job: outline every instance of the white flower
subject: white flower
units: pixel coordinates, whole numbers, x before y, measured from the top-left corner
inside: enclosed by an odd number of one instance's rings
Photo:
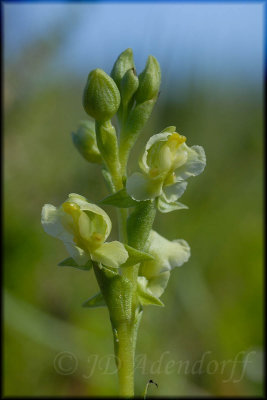
[[[47,204],[43,206],[41,220],[44,230],[50,235],[58,238],[62,240],[72,258],[76,261],[78,265],[83,265],[90,259],[111,267],[117,268],[126,261],[128,257],[128,253],[123,244],[117,241],[109,242],[105,242],[110,233],[112,225],[109,216],[99,207],[93,204],[87,202],[86,198],[77,194],[71,193],[68,198],[61,206],[57,208],[51,204]]]
[[[186,179],[199,174],[204,170],[206,163],[206,159],[204,149],[200,146],[194,146],[190,147],[185,144],[186,138],[176,132],[164,131],[151,137],[148,141],[143,154],[139,162],[139,165],[142,172],[136,172],[129,177],[126,184],[127,191],[132,198],[139,201],[158,198],[160,201],[158,205],[161,212],[167,212],[162,204],[171,203],[175,203],[179,197],[181,197],[185,190],[187,185]],[[181,208],[186,208],[180,203],[176,203],[176,209]]]
[[[190,248],[187,242],[181,239],[170,241],[161,236],[156,232],[152,230],[149,235],[148,242],[147,252],[153,256],[154,260],[143,262],[140,267],[138,281],[144,286],[157,297],[160,297],[167,285],[171,270],[176,267],[182,266],[186,262],[187,262],[190,256]]]

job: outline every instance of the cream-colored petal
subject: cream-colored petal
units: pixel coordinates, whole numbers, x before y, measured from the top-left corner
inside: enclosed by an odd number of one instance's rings
[[[78,265],[82,266],[86,264],[86,263],[89,259],[90,258],[88,254],[86,253],[80,248],[73,243],[69,242],[64,242],[64,244],[67,250],[71,257],[75,260]]]
[[[93,260],[99,262],[108,267],[118,268],[118,267],[126,261],[128,257],[128,253],[123,244],[118,241],[112,241],[114,242],[109,242],[105,243],[99,247],[93,252],[92,252],[91,256]]]
[[[64,228],[61,221],[64,216],[63,212],[54,206],[50,204],[45,204],[42,209],[41,220],[41,222],[46,233],[63,241],[72,241],[73,237],[73,235]]]
[[[158,180],[154,179],[150,179],[144,175],[140,173],[136,172],[127,179],[126,186],[127,193],[135,200],[140,201],[151,199],[158,197],[161,193],[162,189],[163,180],[159,179]]]
[[[156,296],[159,297],[162,295],[168,283],[168,281],[170,276],[170,272],[168,271],[164,272],[163,272],[156,276],[151,278],[148,282],[147,288]]]
[[[148,280],[162,272],[171,270],[176,267],[180,266],[188,260],[190,256],[190,248],[186,241],[182,239],[171,241],[167,240],[156,232],[152,230],[149,235],[147,252],[151,254],[154,258],[154,260],[143,262],[140,267],[140,275],[145,276]]]
[[[186,189],[188,183],[184,181],[179,181],[181,182],[177,182],[172,185],[163,187],[163,191],[162,195],[165,201],[166,200],[168,202],[174,202],[180,198],[182,196]]]
[[[181,179],[183,180],[188,178],[192,176],[196,176],[200,174],[204,169],[206,165],[206,156],[203,147],[199,146],[196,146],[188,147],[185,143],[180,146],[183,146],[185,150],[186,149],[188,155],[186,163],[185,163],[181,166],[175,170],[175,173],[177,180]]]
[[[175,169],[176,169],[183,166],[187,161],[188,159],[188,153],[183,147],[183,145],[181,145],[177,150],[173,156],[172,168]]]
[[[76,200],[79,201],[83,201],[87,202],[87,199],[83,196],[75,193],[71,193],[68,195],[68,199],[65,201],[70,201],[75,202]]]

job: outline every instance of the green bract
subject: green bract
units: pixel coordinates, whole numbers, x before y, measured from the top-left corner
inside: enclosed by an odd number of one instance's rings
[[[85,197],[75,194],[70,194],[65,202],[58,208],[50,204],[46,204],[43,208],[41,221],[46,232],[52,236],[62,240],[68,252],[78,265],[84,265],[90,259],[111,267],[117,268],[126,261],[128,257],[128,253],[123,244],[117,241],[109,242],[104,243],[110,233],[112,225],[110,219],[103,209],[97,206],[87,202]]]
[[[84,90],[83,99],[83,104],[84,108],[88,115],[98,121],[105,121],[110,120],[117,111],[120,105],[120,95],[119,90],[116,84],[110,76],[100,69],[95,69],[89,73],[87,82]]]
[[[158,206],[161,212],[168,212],[167,208],[169,203],[173,208],[176,204],[176,209],[185,207],[180,203],[176,203],[177,199],[181,197],[185,190],[187,185],[186,179],[191,176],[195,176],[201,173],[205,167],[206,163],[206,159],[204,149],[200,146],[194,146],[190,147],[185,144],[186,138],[175,132],[164,131],[151,137],[147,143],[145,150],[139,161],[139,165],[142,172],[136,172],[129,177],[126,185],[127,191],[133,199],[141,201],[151,199],[159,198]]]

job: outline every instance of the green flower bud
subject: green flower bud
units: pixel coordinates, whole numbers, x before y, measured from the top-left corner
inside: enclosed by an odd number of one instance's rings
[[[120,172],[121,168],[119,160],[118,149],[118,145],[117,140],[116,131],[114,127],[111,123],[111,121],[100,122],[96,121],[96,134],[97,144],[102,157],[105,163],[113,178],[113,182],[117,190],[121,189],[121,185],[122,185]]]
[[[87,83],[84,90],[83,97],[83,106],[87,114],[94,118],[95,120],[100,121],[105,121],[111,119],[112,117],[117,111],[120,105],[120,94],[118,88],[112,78],[108,75],[101,69],[95,69],[89,73]]]
[[[132,98],[137,89],[138,89],[139,83],[138,77],[136,75],[135,70],[136,69],[132,68],[126,72],[121,81],[121,85],[120,90],[121,88],[121,93],[122,103],[124,107],[128,107],[127,106]]]
[[[88,161],[92,163],[97,163],[102,164],[102,158],[99,151],[96,143],[95,124],[93,121],[81,121],[80,125],[77,131],[72,133],[72,137],[73,143],[83,157]]]
[[[128,70],[135,67],[133,57],[133,53],[131,48],[129,48],[120,54],[116,61],[110,74],[113,79],[116,83],[119,88],[120,88],[120,84],[123,77]]]
[[[139,76],[139,87],[136,93],[135,98],[137,103],[142,103],[147,100],[154,99],[158,95],[161,79],[161,73],[159,64],[155,57],[149,56],[144,70]]]
[[[123,174],[125,174],[126,166],[130,151],[137,139],[139,135],[141,130],[149,118],[152,112],[155,103],[155,99],[151,99],[135,106],[130,112],[128,118],[125,128],[120,135],[120,143],[119,150],[120,158],[122,169]]]

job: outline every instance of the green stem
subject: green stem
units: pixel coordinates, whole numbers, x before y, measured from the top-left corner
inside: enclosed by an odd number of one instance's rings
[[[119,146],[119,158],[121,165],[121,174],[124,179],[127,175],[127,164],[131,149],[132,149],[140,133],[150,116],[156,101],[156,98],[154,98],[143,102],[140,104],[136,104],[134,108],[130,111],[125,120],[121,129],[120,135]]]
[[[124,243],[127,243],[127,225],[126,227],[128,213],[127,209],[117,208],[117,216],[118,224],[119,236],[119,240]],[[117,191],[121,190],[123,187],[122,179],[120,173],[120,171],[116,171],[117,174],[119,174],[119,177],[114,174],[114,171],[110,170],[111,175],[114,186],[116,190]]]
[[[97,281],[104,298],[109,311],[114,339],[114,349],[117,362],[119,382],[120,391],[120,395],[126,397],[134,397],[134,362],[136,338],[141,314],[135,305],[131,304],[136,295],[133,291],[133,287],[130,281],[119,274],[111,274],[104,268],[100,268],[96,262],[93,262],[93,267]]]
[[[109,310],[110,317],[114,339],[114,349],[116,357],[118,372],[120,396],[128,398],[134,397],[134,382],[135,352],[137,333],[142,313],[139,304],[136,290],[139,266],[138,264],[129,268],[125,268],[122,275],[108,276],[96,263],[92,263],[99,286]],[[117,191],[123,188],[123,183],[127,175],[127,163],[131,146],[137,138],[133,137],[121,141],[118,155],[117,148],[117,140],[115,136],[114,129],[111,124],[106,124],[97,126],[99,148],[101,145],[105,156],[104,159],[107,167],[110,172],[114,187]],[[140,203],[129,217],[127,209],[120,209],[117,211],[120,241],[127,243],[129,238],[129,244],[138,250],[142,250],[146,242],[154,220],[155,214],[155,208],[153,200]],[[110,157],[109,146],[105,146],[109,139],[114,148],[115,160]],[[123,127],[125,124],[125,116],[123,116]]]
[[[119,233],[119,240],[122,242],[127,244],[127,227],[126,225],[128,213],[127,209],[120,208],[117,208],[117,214]]]
[[[128,218],[127,223],[128,241],[130,246],[142,251],[145,246],[150,232],[152,228],[156,213],[155,203],[154,200],[146,200],[148,201],[143,201],[139,203],[135,209]]]
[[[142,315],[142,311],[140,308],[136,308],[134,312],[132,320],[126,322],[122,322],[113,330],[114,338],[114,349],[116,357],[118,372],[119,384],[120,392],[120,396],[127,397],[134,397],[134,382],[135,352],[136,346],[137,334],[141,319]]]
[[[120,191],[123,187],[123,183],[121,174],[121,170],[119,162],[117,158],[116,163],[112,163],[108,165],[106,165],[110,173],[112,181],[115,191]],[[128,213],[127,209],[117,209],[118,228],[119,232],[119,240],[124,243],[127,243],[127,229],[126,225]],[[116,166],[119,165],[119,167]]]
[[[134,396],[134,365],[135,349],[134,330],[134,326],[127,322],[125,323],[121,323],[118,327],[113,329],[114,335],[114,347],[116,358],[118,371],[119,387],[119,392],[120,396],[129,398]]]
[[[124,140],[122,141],[121,142],[119,148],[119,156],[121,167],[121,174],[124,180],[126,178],[127,174],[127,165],[131,147],[132,143],[129,143],[129,141]]]

